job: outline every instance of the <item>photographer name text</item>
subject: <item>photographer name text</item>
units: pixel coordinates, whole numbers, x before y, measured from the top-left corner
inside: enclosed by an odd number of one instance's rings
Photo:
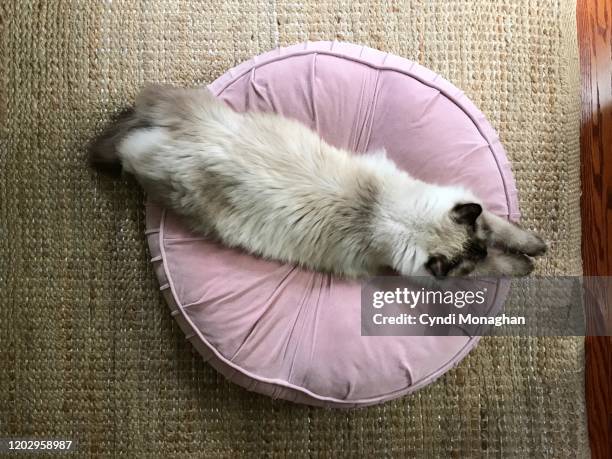
[[[407,313],[403,313],[396,315],[385,315],[381,313],[377,313],[372,316],[373,323],[376,325],[423,325],[432,327],[436,326],[459,325],[488,325],[498,327],[509,325],[525,325],[525,316],[510,316],[503,314],[494,317],[488,316],[480,316],[467,313],[452,313],[445,316],[434,316],[424,313],[418,315]]]

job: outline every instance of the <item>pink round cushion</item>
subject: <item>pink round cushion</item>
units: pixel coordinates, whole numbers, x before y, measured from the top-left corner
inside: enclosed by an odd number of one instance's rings
[[[172,214],[148,204],[146,230],[155,271],[173,315],[188,338],[208,362],[230,380],[250,390],[276,397],[313,405],[352,407],[377,403],[407,394],[433,381],[462,359],[477,343],[478,337],[458,336],[361,336],[360,283],[265,260],[208,241],[191,232]],[[283,48],[258,56],[228,71],[209,86],[212,92],[238,111],[252,110],[271,111],[296,119],[316,130],[327,142],[360,154],[383,146],[396,163],[416,177],[432,182],[466,184],[480,196],[490,210],[514,220],[519,218],[515,185],[503,147],[484,116],[459,89],[428,69],[400,57],[356,45],[334,42],[315,42]]]

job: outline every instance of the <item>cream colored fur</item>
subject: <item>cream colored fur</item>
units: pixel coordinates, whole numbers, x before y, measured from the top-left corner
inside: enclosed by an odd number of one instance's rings
[[[240,114],[216,99],[205,89],[183,89],[153,86],[144,90],[137,99],[135,110],[116,145],[117,155],[124,169],[135,176],[152,198],[181,215],[198,232],[216,238],[228,246],[239,247],[257,255],[349,277],[377,274],[383,267],[391,267],[405,275],[427,274],[426,265],[432,255],[460,261],[471,238],[479,236],[501,245],[508,240],[520,239],[518,250],[530,244],[537,246],[533,254],[541,250],[543,244],[539,238],[487,213],[478,219],[484,223],[478,232],[470,231],[469,226],[458,222],[453,210],[459,204],[479,202],[467,189],[427,184],[398,169],[382,151],[360,156],[330,146],[315,133],[299,123],[273,114],[253,113]],[[484,222],[488,218],[497,225],[494,230]]]

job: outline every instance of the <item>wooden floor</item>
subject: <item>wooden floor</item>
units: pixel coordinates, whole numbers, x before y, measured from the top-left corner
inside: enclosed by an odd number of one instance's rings
[[[582,91],[581,159],[582,163],[582,253],[585,275],[598,276],[612,276],[612,53],[612,34],[611,30],[612,0],[578,0],[577,9]],[[612,412],[612,337],[586,337],[586,393],[590,443],[593,458],[612,458],[611,448]]]

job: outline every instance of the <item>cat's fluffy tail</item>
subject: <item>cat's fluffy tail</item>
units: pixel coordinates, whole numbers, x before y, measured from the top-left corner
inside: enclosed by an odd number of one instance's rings
[[[147,121],[138,115],[134,108],[127,108],[117,115],[113,121],[107,126],[103,132],[92,141],[89,147],[88,157],[88,161],[91,166],[97,170],[114,175],[120,174],[122,169],[119,155],[117,149],[119,144],[132,130],[140,128],[148,127]]]

